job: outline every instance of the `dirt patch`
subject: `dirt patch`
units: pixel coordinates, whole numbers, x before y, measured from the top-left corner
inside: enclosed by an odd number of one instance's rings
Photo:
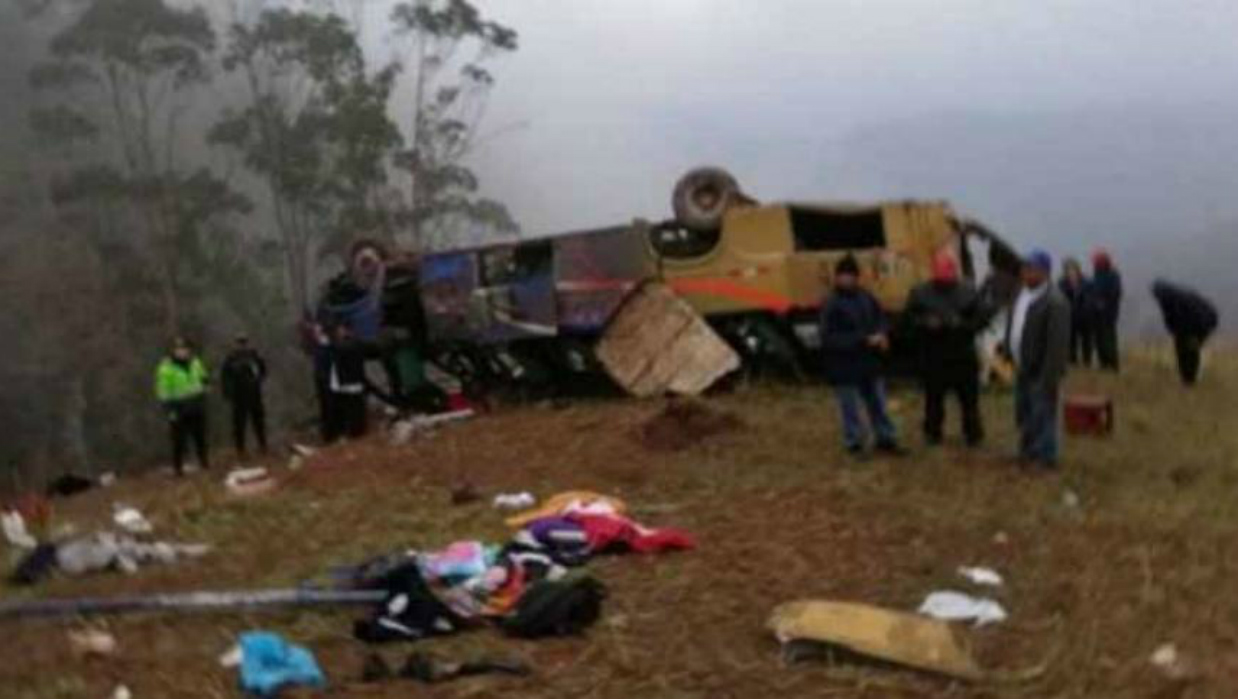
[[[701,402],[689,400],[672,400],[665,404],[662,410],[642,424],[637,437],[645,448],[652,451],[681,451],[714,436],[737,431],[744,428],[744,423],[736,416],[731,413],[710,408]]]

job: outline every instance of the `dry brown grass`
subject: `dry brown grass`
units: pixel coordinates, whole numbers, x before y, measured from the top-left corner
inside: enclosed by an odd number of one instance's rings
[[[203,560],[165,569],[48,583],[37,594],[62,595],[289,585],[334,565],[401,546],[437,546],[456,539],[505,536],[501,515],[482,503],[452,508],[448,489],[464,480],[488,492],[527,488],[544,495],[570,488],[592,488],[626,497],[645,521],[688,528],[700,538],[697,551],[652,558],[606,558],[590,567],[611,589],[604,619],[585,638],[521,643],[483,630],[425,644],[445,656],[486,650],[523,656],[539,669],[529,680],[482,677],[428,689],[400,683],[369,687],[355,683],[365,649],[349,638],[351,613],[310,611],[200,616],[143,616],[108,620],[123,649],[114,660],[73,661],[60,622],[5,624],[0,679],[6,698],[101,696],[121,681],[140,697],[236,697],[235,675],[216,666],[216,657],[243,628],[272,628],[314,648],[333,683],[332,696],[703,697],[814,696],[1209,697],[1236,691],[1237,457],[1236,357],[1215,357],[1207,384],[1185,392],[1156,355],[1138,353],[1120,377],[1074,374],[1069,389],[1107,392],[1118,402],[1119,428],[1111,439],[1069,439],[1061,476],[1018,475],[1007,462],[1013,439],[1008,395],[986,397],[989,447],[975,454],[951,445],[898,460],[850,461],[838,449],[836,413],[824,388],[754,385],[708,400],[739,418],[746,429],[714,435],[681,452],[651,452],[641,447],[641,426],[664,407],[658,402],[605,401],[509,408],[396,449],[378,441],[325,451],[268,497],[242,501],[226,498],[215,479],[200,475],[179,483],[157,475],[77,498],[58,515],[83,527],[102,522],[112,497],[122,497],[147,511],[167,537],[213,542],[219,549]],[[911,609],[933,588],[962,585],[953,572],[961,564],[992,565],[1007,577],[999,597],[1012,616],[1004,625],[964,633],[984,664],[1008,676],[972,687],[900,670],[844,666],[782,667],[763,625],[773,605],[799,597],[835,598]],[[1174,642],[1197,670],[1188,681],[1168,681],[1148,666],[1147,655],[1163,642]],[[916,441],[918,394],[894,390],[895,410],[910,442]],[[1063,505],[1066,489],[1079,496],[1081,508]]]

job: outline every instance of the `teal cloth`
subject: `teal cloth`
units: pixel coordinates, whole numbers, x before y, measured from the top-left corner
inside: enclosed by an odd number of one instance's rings
[[[239,643],[242,654],[240,670],[240,681],[242,689],[247,693],[261,697],[272,697],[282,688],[289,685],[302,685],[318,688],[326,686],[326,680],[312,653],[306,648],[290,644],[278,634],[261,631],[249,631],[241,634]]]

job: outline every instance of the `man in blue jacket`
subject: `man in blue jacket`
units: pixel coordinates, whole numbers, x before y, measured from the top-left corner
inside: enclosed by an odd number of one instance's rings
[[[865,452],[866,432],[859,414],[859,399],[865,407],[875,439],[875,451],[897,455],[903,453],[897,442],[896,429],[886,412],[884,392],[881,378],[882,356],[889,348],[887,321],[879,304],[872,294],[859,287],[859,268],[855,259],[848,255],[835,266],[833,278],[834,289],[821,306],[820,321],[821,347],[824,354],[827,380],[834,388],[842,416],[846,447],[851,454],[860,455]]]

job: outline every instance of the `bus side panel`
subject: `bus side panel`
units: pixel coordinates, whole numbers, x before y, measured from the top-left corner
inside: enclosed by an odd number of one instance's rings
[[[656,266],[645,239],[646,231],[642,226],[621,226],[599,231],[561,236],[554,240],[557,316],[561,331],[576,334],[594,334],[600,331],[629,292],[645,279],[656,275]]]
[[[471,319],[471,296],[477,286],[478,273],[475,253],[471,252],[430,254],[422,259],[420,285],[429,339],[433,341],[475,341],[477,330]]]

